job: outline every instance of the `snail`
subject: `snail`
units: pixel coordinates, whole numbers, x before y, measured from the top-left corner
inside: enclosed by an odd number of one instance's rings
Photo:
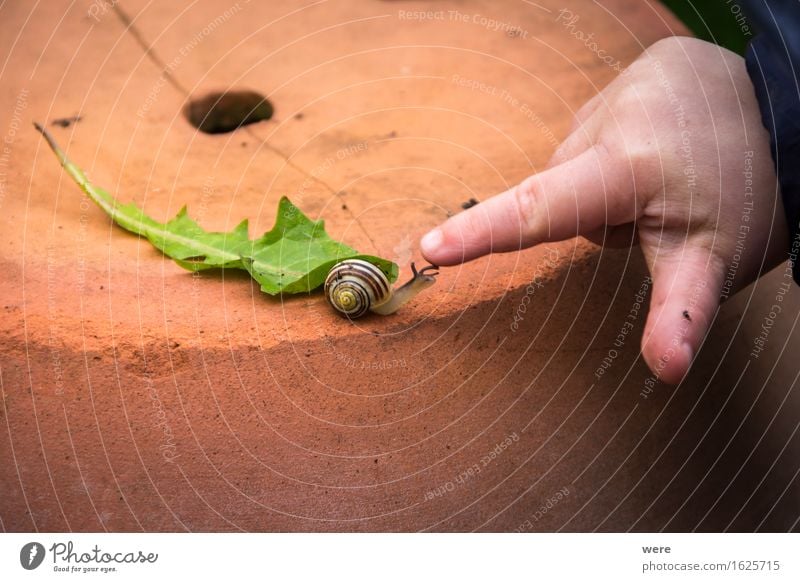
[[[376,266],[369,262],[359,259],[347,259],[335,265],[328,274],[324,286],[324,291],[328,301],[334,309],[343,316],[353,319],[363,316],[368,310],[385,316],[395,312],[420,292],[433,284],[438,273],[438,266],[431,265],[418,271],[412,262],[411,266],[413,277],[408,282],[396,289],[392,288],[386,275]]]

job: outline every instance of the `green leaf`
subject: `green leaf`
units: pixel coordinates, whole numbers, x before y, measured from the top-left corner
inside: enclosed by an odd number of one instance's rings
[[[244,269],[260,284],[262,291],[271,295],[305,293],[322,285],[329,271],[337,263],[348,258],[361,258],[378,266],[393,283],[397,279],[398,268],[395,263],[375,256],[359,254],[355,249],[331,239],[325,231],[324,222],[311,220],[285,197],[280,199],[275,226],[256,240],[249,240],[247,219],[229,232],[208,232],[194,221],[183,207],[175,218],[166,223],[161,223],[148,216],[135,204],[120,204],[108,192],[92,184],[81,169],[70,161],[48,132],[38,124],[33,125],[41,132],[66,171],[88,196],[113,219],[115,223],[127,230],[145,237],[157,248],[187,270],[196,271],[214,268]]]

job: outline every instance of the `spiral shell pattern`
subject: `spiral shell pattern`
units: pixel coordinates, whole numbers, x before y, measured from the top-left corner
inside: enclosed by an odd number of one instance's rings
[[[386,275],[376,266],[366,261],[358,259],[349,259],[339,263],[332,268],[327,277],[324,286],[324,291],[329,302],[339,313],[351,319],[361,317],[371,308],[384,303],[391,298],[392,290]]]

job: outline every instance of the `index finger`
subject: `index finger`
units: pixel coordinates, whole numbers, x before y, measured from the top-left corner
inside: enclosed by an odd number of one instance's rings
[[[638,213],[632,168],[630,164],[612,159],[606,148],[596,144],[570,160],[526,179],[516,187],[499,194],[472,208],[455,216],[424,236],[421,242],[422,255],[431,263],[443,266],[468,261],[492,252],[505,252],[517,250],[544,242],[563,240],[591,231],[605,224],[615,225],[633,221]]]

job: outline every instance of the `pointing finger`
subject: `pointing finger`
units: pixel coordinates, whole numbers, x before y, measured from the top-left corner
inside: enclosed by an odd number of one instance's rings
[[[638,214],[632,170],[629,163],[613,159],[602,145],[595,145],[567,162],[546,170],[525,180],[517,186],[451,218],[442,225],[425,235],[421,242],[421,250],[427,260],[438,265],[452,265],[479,257],[491,252],[514,251],[544,242],[562,240],[596,229],[604,224],[621,224],[633,221]]]

